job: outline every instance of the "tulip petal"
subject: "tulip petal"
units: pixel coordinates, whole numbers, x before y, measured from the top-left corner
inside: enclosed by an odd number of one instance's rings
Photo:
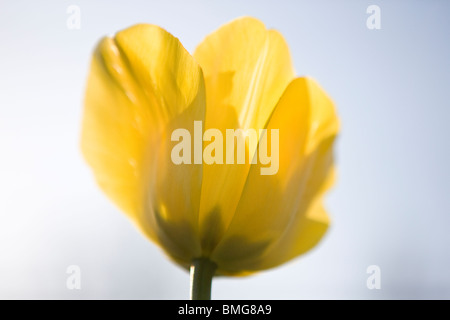
[[[273,109],[286,87],[295,76],[288,47],[281,35],[276,30],[267,30],[262,22],[254,18],[244,17],[235,20],[223,26],[205,38],[195,51],[194,56],[201,66],[205,76],[207,95],[207,122],[221,118],[223,106],[231,106],[236,110],[241,128],[263,128]]]
[[[202,165],[174,165],[170,157],[172,131],[177,128],[185,128],[193,135],[193,120],[204,121],[205,107],[205,87],[201,69],[176,38],[161,28],[151,25],[138,25],[120,32],[113,38],[106,38],[101,41],[94,53],[86,91],[81,148],[85,158],[92,168],[97,181],[105,193],[153,240],[159,243],[171,257],[180,262],[186,262],[199,254],[199,245],[196,233],[201,187]]]
[[[314,201],[328,188],[333,166],[332,145],[338,130],[338,123],[333,104],[316,82],[309,78],[298,78],[290,83],[276,107],[267,125],[268,134],[272,129],[279,129],[279,171],[273,175],[261,175],[261,168],[266,167],[259,162],[251,166],[236,212],[221,241],[210,256],[219,266],[219,270],[225,274],[236,274],[258,270],[275,266],[310,248],[323,235],[327,221],[320,210],[308,211]],[[279,255],[273,254],[272,248],[286,247]],[[317,227],[316,220],[320,222],[325,227]],[[305,240],[305,234],[309,243],[297,243]],[[296,235],[296,231],[304,233]]]
[[[299,208],[292,222],[282,236],[258,260],[253,263],[253,268],[258,265],[258,270],[268,269],[282,264],[308,251],[317,245],[327,231],[330,221],[325,209],[324,208],[320,199],[312,203],[309,208],[305,210],[303,206]]]
[[[225,129],[260,129],[264,128],[269,117],[286,87],[294,77],[294,72],[288,47],[284,39],[277,31],[267,30],[262,22],[254,18],[244,17],[235,20],[223,26],[205,38],[195,51],[194,56],[201,66],[205,76],[207,105],[205,129],[216,128],[220,130],[225,138]],[[199,220],[200,230],[202,239],[206,239],[204,245],[206,251],[216,245],[223,232],[228,226],[233,216],[250,167],[247,159],[246,164],[238,165],[215,164],[203,166],[204,175]],[[247,150],[251,156],[255,150]]]

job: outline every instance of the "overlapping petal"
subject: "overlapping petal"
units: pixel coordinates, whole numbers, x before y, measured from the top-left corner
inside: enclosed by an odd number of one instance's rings
[[[195,51],[194,56],[201,66],[204,72],[207,96],[207,107],[205,128],[218,128],[225,138],[225,129],[262,129],[286,87],[294,76],[294,72],[288,47],[281,35],[276,30],[267,30],[262,22],[254,18],[244,17],[235,20],[223,26],[205,38]],[[243,164],[216,164],[204,166],[203,183],[199,220],[201,236],[206,252],[215,246],[230,222],[233,216],[248,174],[250,160]],[[247,150],[251,158],[255,150]]]
[[[186,128],[193,134],[193,120],[204,121],[205,107],[205,87],[201,69],[177,39],[161,28],[151,25],[138,25],[120,32],[113,38],[106,38],[101,41],[94,54],[87,86],[83,124],[82,151],[93,170],[98,183],[107,195],[124,211],[128,214],[145,233],[160,244],[177,261],[187,261],[201,252],[196,234],[202,175],[202,165],[174,165],[169,155],[173,144],[169,136],[175,128]]]
[[[320,196],[324,188],[328,187],[333,170],[332,143],[338,129],[338,122],[332,102],[314,80],[307,78],[298,78],[289,85],[276,107],[267,125],[267,132],[273,129],[279,129],[279,172],[273,175],[261,175],[260,169],[265,166],[259,162],[251,167],[235,214],[227,230],[210,257],[219,264],[222,273],[235,274],[268,268],[278,265],[307,250],[320,239],[326,229],[327,221],[320,203]],[[315,221],[320,221],[319,227]],[[318,205],[311,205],[318,201]]]

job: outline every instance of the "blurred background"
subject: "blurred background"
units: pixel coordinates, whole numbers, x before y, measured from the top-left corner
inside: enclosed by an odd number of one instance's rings
[[[280,30],[289,44],[297,73],[315,77],[336,102],[342,126],[337,146],[338,182],[327,198],[326,205],[334,223],[319,246],[307,254],[279,268],[242,279],[222,278],[213,281],[213,299],[423,299],[450,298],[450,171],[449,124],[450,44],[450,2],[444,1],[214,1],[53,1],[0,1],[0,298],[81,299],[187,299],[189,295],[189,275],[166,258],[159,248],[145,239],[125,216],[101,193],[81,155],[79,145],[84,88],[92,51],[100,38],[139,22],[160,25],[179,38],[190,53],[205,36],[223,24],[239,16],[250,15],[261,19],[268,27]],[[67,267],[77,264],[81,271],[81,290],[70,290],[66,287]],[[381,29],[370,29],[366,26],[369,5],[378,5],[381,11]],[[367,268],[372,265],[380,267],[381,288],[369,290]],[[68,29],[68,7],[76,5],[81,13],[79,29]]]

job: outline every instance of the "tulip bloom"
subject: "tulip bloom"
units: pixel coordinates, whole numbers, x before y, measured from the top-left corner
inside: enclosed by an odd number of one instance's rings
[[[245,275],[280,265],[315,247],[326,231],[330,222],[322,203],[324,193],[331,185],[333,178],[333,142],[338,130],[338,122],[333,103],[316,82],[308,77],[295,77],[288,46],[277,31],[269,30],[258,20],[246,17],[232,21],[206,37],[191,56],[176,38],[158,26],[141,24],[119,32],[112,38],[101,39],[94,53],[86,90],[82,135],[82,153],[92,169],[98,184],[111,200],[120,207],[146,236],[160,246],[170,258],[183,267],[189,268],[196,261],[210,261],[212,275]],[[264,163],[247,161],[239,164],[201,163],[174,163],[170,157],[176,142],[171,139],[173,131],[182,127],[194,136],[194,123],[203,123],[201,134],[214,128],[226,136],[226,129],[279,130],[279,168],[275,174],[261,175]],[[246,157],[255,156],[257,147],[245,141]],[[202,149],[214,142],[204,138]]]

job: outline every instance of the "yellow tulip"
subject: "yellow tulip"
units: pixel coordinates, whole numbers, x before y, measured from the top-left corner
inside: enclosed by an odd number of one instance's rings
[[[338,131],[338,122],[333,103],[315,81],[308,77],[295,77],[287,44],[277,31],[269,30],[257,19],[245,17],[232,21],[206,37],[191,56],[176,38],[156,25],[140,24],[119,32],[112,38],[103,38],[94,52],[86,90],[81,146],[83,154],[92,169],[98,184],[111,200],[121,208],[144,234],[158,245],[179,265],[188,268],[198,259],[210,261],[214,267],[212,273],[223,275],[244,275],[277,266],[313,248],[326,232],[330,221],[322,205],[323,195],[333,181],[333,141]],[[171,159],[171,152],[176,143],[170,138],[174,129],[183,128],[194,134],[195,121],[202,121],[203,129],[216,128],[225,135],[226,129],[279,129],[279,171],[271,176],[260,174],[261,163],[227,164],[184,163],[176,165]],[[247,144],[248,155],[256,151]]]

